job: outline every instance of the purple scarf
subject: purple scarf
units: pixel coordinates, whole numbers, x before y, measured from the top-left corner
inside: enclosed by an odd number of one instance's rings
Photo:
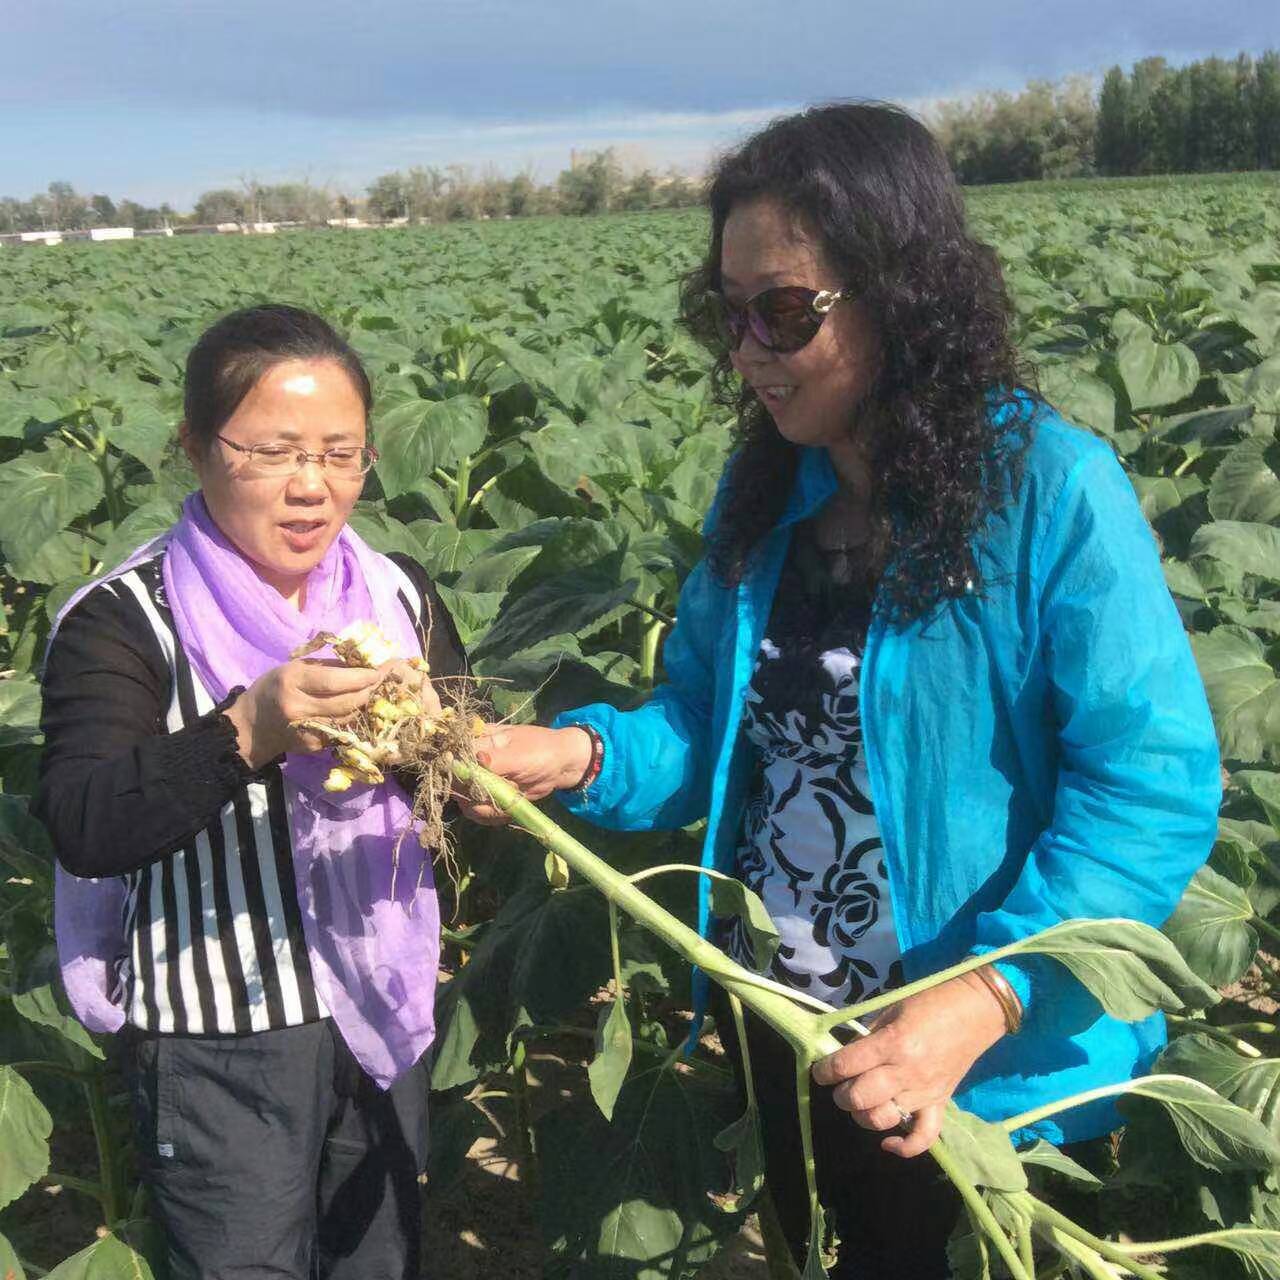
[[[315,987],[364,1071],[384,1088],[421,1056],[434,1037],[434,1007],[440,928],[430,855],[411,831],[411,806],[395,782],[331,795],[321,785],[331,763],[326,755],[287,754],[282,767],[292,840],[295,881]],[[109,576],[120,576],[164,547],[163,578],[178,637],[196,677],[216,702],[236,685],[249,685],[319,631],[339,632],[352,621],[374,620],[403,657],[420,653],[417,631],[397,596],[398,572],[346,526],[307,580],[304,609],[298,610],[259,578],[253,567],[213,523],[200,493],[187,498],[181,518],[169,533],[142,549]],[[57,867],[55,924],[65,986],[77,1016],[90,1030],[116,1032],[125,1021],[114,978],[126,945],[121,925],[124,879],[86,880],[70,876]],[[54,633],[66,613],[99,579],[72,597],[55,621]],[[393,880],[393,852],[399,840],[399,866]]]

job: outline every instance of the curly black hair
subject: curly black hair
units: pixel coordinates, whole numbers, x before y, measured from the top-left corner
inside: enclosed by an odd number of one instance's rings
[[[730,585],[741,578],[754,550],[779,519],[790,495],[799,449],[781,436],[762,402],[735,376],[706,300],[718,288],[724,222],[735,205],[765,196],[777,200],[819,241],[841,277],[839,287],[856,292],[878,332],[882,361],[864,402],[850,406],[850,422],[874,423],[866,438],[879,536],[876,544],[877,608],[898,625],[928,615],[941,601],[979,584],[973,542],[989,515],[1008,501],[1028,429],[1024,372],[1010,338],[1010,303],[996,254],[967,231],[962,195],[940,147],[925,126],[900,108],[876,102],[823,105],[775,121],[717,162],[709,183],[711,234],[705,260],[682,282],[681,319],[717,356],[711,380],[717,400],[737,410],[737,448],[706,551],[715,577]],[[1014,408],[1000,428],[993,424],[993,412],[1003,400]]]

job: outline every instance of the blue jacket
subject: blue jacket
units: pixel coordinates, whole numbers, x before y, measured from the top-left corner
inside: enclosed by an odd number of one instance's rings
[[[1209,709],[1181,622],[1164,582],[1154,538],[1112,449],[1041,405],[1023,459],[1021,481],[1009,504],[991,518],[977,548],[982,587],[903,629],[873,621],[863,655],[860,690],[864,747],[891,888],[895,923],[908,981],[1073,917],[1129,917],[1159,927],[1213,846],[1220,798],[1219,758]],[[625,713],[600,704],[567,713],[556,723],[588,722],[601,733],[605,745],[603,771],[585,794],[561,796],[568,807],[599,826],[627,830],[679,827],[707,818],[703,864],[732,873],[751,771],[751,746],[740,731],[744,699],[794,524],[812,515],[836,488],[826,450],[805,449],[789,505],[739,586],[726,589],[700,563],[688,577],[663,654],[666,681],[642,707]],[[1045,957],[1000,963],[1024,1003],[1024,1026],[980,1057],[955,1096],[958,1104],[994,1121],[1146,1070],[1166,1039],[1162,1015],[1131,1025],[1111,1019],[1065,968]],[[1118,1122],[1106,1100],[1041,1123],[1034,1132],[1059,1143],[1099,1135]],[[704,879],[700,924],[709,919]]]

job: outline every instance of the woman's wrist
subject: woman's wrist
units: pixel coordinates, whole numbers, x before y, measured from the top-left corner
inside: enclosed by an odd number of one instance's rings
[[[254,700],[250,691],[242,689],[238,696],[220,712],[235,730],[238,754],[250,769],[256,770],[280,752],[265,752],[254,711]]]
[[[569,791],[579,789],[593,780],[587,776],[597,764],[599,737],[584,725],[570,725],[554,731],[561,736],[561,766],[556,789]]]
[[[993,965],[987,964],[964,976],[974,988],[985,992],[999,1012],[1004,1034],[1016,1034],[1021,1028],[1023,1012],[1021,1002],[1008,980]]]

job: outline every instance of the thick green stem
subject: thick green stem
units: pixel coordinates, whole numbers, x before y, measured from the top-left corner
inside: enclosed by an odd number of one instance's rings
[[[1072,1238],[1103,1258],[1130,1271],[1141,1280],[1164,1280],[1159,1271],[1138,1261],[1122,1247],[1112,1242],[1101,1239],[1080,1226],[1069,1218],[1042,1201],[1035,1200],[1035,1211],[1039,1220],[1058,1233]],[[1131,1247],[1135,1253],[1153,1252],[1153,1246],[1140,1244]]]
[[[62,1064],[41,1060],[25,1060],[7,1064],[12,1069],[20,1072],[27,1071],[43,1071],[62,1076],[66,1078],[83,1082],[91,1081],[95,1077],[95,1073],[91,1071],[82,1071]]]
[[[513,1054],[514,1086],[512,1092],[516,1113],[517,1142],[521,1173],[532,1195],[536,1197],[538,1178],[536,1150],[533,1137],[530,1093],[527,1066],[527,1045],[520,1039]]]
[[[1259,1049],[1231,1034],[1228,1030],[1200,1020],[1166,1013],[1166,1019],[1171,1028],[1186,1033],[1195,1033],[1202,1034],[1227,1045],[1243,1056],[1258,1058],[1263,1056]]]
[[[615,997],[620,1003],[624,998],[620,953],[619,925],[616,905],[609,899],[608,904],[611,952],[615,990]]]
[[[102,1205],[105,1192],[102,1184],[71,1175],[50,1171],[40,1180],[44,1185],[52,1187],[56,1186],[76,1191],[93,1199]]]
[[[1010,1133],[1067,1110],[1107,1097],[1118,1096],[1147,1081],[1183,1077],[1171,1077],[1167,1075],[1153,1075],[1125,1081],[1082,1092],[1009,1118],[1000,1123],[1006,1132]]]
[[[629,604],[665,626],[674,626],[675,619],[670,615],[659,610],[650,603],[646,602],[639,597],[630,599]]]
[[[760,980],[647,896],[625,876],[582,845],[527,800],[509,782],[478,766],[456,761],[452,769],[461,782],[478,784],[503,811],[547,848],[559,855],[570,867],[643,926],[661,938],[730,992],[734,993],[778,1031],[798,1053],[812,1060],[842,1047],[813,1014],[797,1006],[796,1001],[759,985]]]
[[[466,456],[458,462],[456,474],[456,486],[454,494],[454,516],[457,527],[461,529],[467,527],[467,519],[470,514],[470,479],[472,468],[472,457]]]
[[[1034,1273],[1028,1274],[1012,1244],[977,1188],[964,1177],[941,1141],[930,1147],[930,1152],[944,1173],[956,1187],[968,1211],[994,1246],[1014,1280],[1034,1280]]]
[[[1224,1238],[1228,1240],[1241,1234],[1241,1228],[1232,1230],[1213,1231],[1190,1236],[1158,1241],[1118,1243],[1112,1246],[1115,1251],[1123,1255],[1146,1254],[1165,1254],[1197,1247],[1218,1245]],[[1280,1233],[1262,1228],[1251,1229],[1260,1237],[1280,1238]]]
[[[817,998],[747,970],[742,970],[742,980],[763,990],[772,991],[796,1003],[824,1015],[834,1012],[829,1004]],[[651,867],[626,877],[634,885],[661,874],[682,872],[732,883],[735,878],[713,869],[682,863]],[[853,1018],[837,1024],[851,1029],[861,1036],[868,1036],[871,1030]]]
[[[806,1278],[813,1273],[815,1263],[821,1268],[821,1253],[824,1230],[823,1214],[818,1195],[812,1131],[812,1115],[810,1105],[810,1061],[798,1055],[796,1063],[797,1114],[808,1195],[810,1216],[810,1244],[804,1272]]]
[[[1250,922],[1253,927],[1263,933],[1275,943],[1280,943],[1280,930],[1274,926],[1266,919],[1258,915],[1254,915]]]
[[[1099,1255],[1068,1234],[1051,1228],[1048,1234],[1053,1244],[1065,1255],[1071,1258],[1083,1271],[1090,1280],[1116,1280],[1115,1271],[1106,1265]]]
[[[99,1161],[102,1192],[100,1199],[105,1225],[110,1227],[124,1215],[125,1199],[120,1176],[119,1160],[112,1126],[104,1073],[95,1072],[91,1080],[83,1084],[88,1103]]]
[[[1031,1219],[1020,1216],[1018,1222],[1018,1245],[1019,1257],[1029,1277],[1034,1280],[1035,1274],[1035,1264]]]
[[[859,1004],[834,1012],[820,1021],[825,1028],[837,1027],[853,1019],[864,1019],[870,1015],[914,995],[941,985],[946,982],[983,967],[1007,955],[1024,950],[1024,944],[1013,944],[978,956],[972,956],[954,966],[900,987],[893,988]]]
[[[118,527],[123,519],[109,453],[103,452],[98,454],[96,459],[102,481],[109,519],[114,529]]]
[[[756,1108],[756,1100],[753,1071],[751,1063],[744,1015],[741,1002],[738,996],[728,992],[728,999],[734,1020],[738,1041],[743,1073],[743,1081],[749,1107]]]
[[[643,627],[642,634],[639,675],[640,684],[644,688],[651,688],[654,682],[659,644],[665,624],[658,619],[652,619]]]

